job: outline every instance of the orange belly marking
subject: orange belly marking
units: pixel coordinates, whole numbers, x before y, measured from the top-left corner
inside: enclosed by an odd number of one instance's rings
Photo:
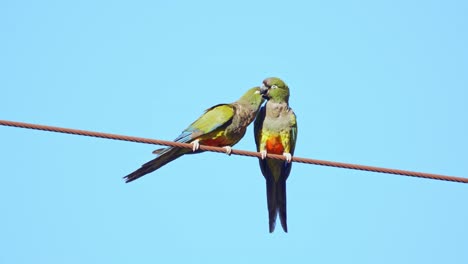
[[[284,150],[284,146],[282,145],[281,138],[278,136],[274,137],[271,137],[267,139],[266,145],[266,149],[268,153],[277,154],[283,154]]]

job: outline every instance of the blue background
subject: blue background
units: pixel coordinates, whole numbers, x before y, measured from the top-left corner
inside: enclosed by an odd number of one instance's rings
[[[291,104],[298,117],[299,131],[296,156],[468,177],[468,91],[468,3],[460,0],[406,1],[20,1],[2,0],[0,4],[0,119],[19,121],[153,138],[171,140],[211,105],[235,101],[249,88],[260,84],[265,77],[282,77],[291,87]],[[268,233],[265,187],[256,159],[210,153],[186,156],[131,184],[125,184],[121,178],[153,157],[155,146],[5,127],[0,127],[1,178],[0,191],[0,263],[414,263],[468,263],[468,186],[462,184],[299,164],[294,164],[288,183],[289,233]],[[246,136],[235,148],[255,150],[251,126]]]

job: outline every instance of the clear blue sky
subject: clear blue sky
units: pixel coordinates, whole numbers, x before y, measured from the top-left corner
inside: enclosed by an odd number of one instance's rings
[[[0,119],[19,121],[170,140],[208,108],[215,104],[235,101],[246,89],[260,84],[265,77],[282,77],[291,87],[291,104],[298,117],[299,131],[296,156],[468,177],[468,5],[466,1],[436,0],[430,1],[181,1],[0,1]],[[0,191],[0,263],[400,263],[468,263],[468,185],[398,176],[295,164],[288,182],[288,209],[289,233],[268,233],[265,187],[256,159],[210,153],[186,156],[131,184],[125,184],[121,178],[154,156],[150,153],[156,146],[4,127],[0,127],[1,178]],[[254,150],[253,132],[250,127],[247,136],[234,148]]]

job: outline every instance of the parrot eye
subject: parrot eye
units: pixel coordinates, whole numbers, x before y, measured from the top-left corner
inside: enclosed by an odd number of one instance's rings
[[[276,85],[272,85],[271,88],[273,89],[277,89],[279,87]]]

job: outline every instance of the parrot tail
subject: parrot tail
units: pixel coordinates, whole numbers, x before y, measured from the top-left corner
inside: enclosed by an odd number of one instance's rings
[[[168,148],[163,151],[159,151],[160,155],[154,159],[142,165],[140,168],[124,177],[126,183],[131,182],[139,178],[160,168],[170,162],[180,157],[186,153],[177,148]]]
[[[275,228],[277,216],[279,214],[281,224],[284,232],[288,233],[287,222],[286,199],[286,180],[278,180],[276,183],[273,178],[266,181],[267,189],[267,198],[269,217],[269,232],[272,233]]]

